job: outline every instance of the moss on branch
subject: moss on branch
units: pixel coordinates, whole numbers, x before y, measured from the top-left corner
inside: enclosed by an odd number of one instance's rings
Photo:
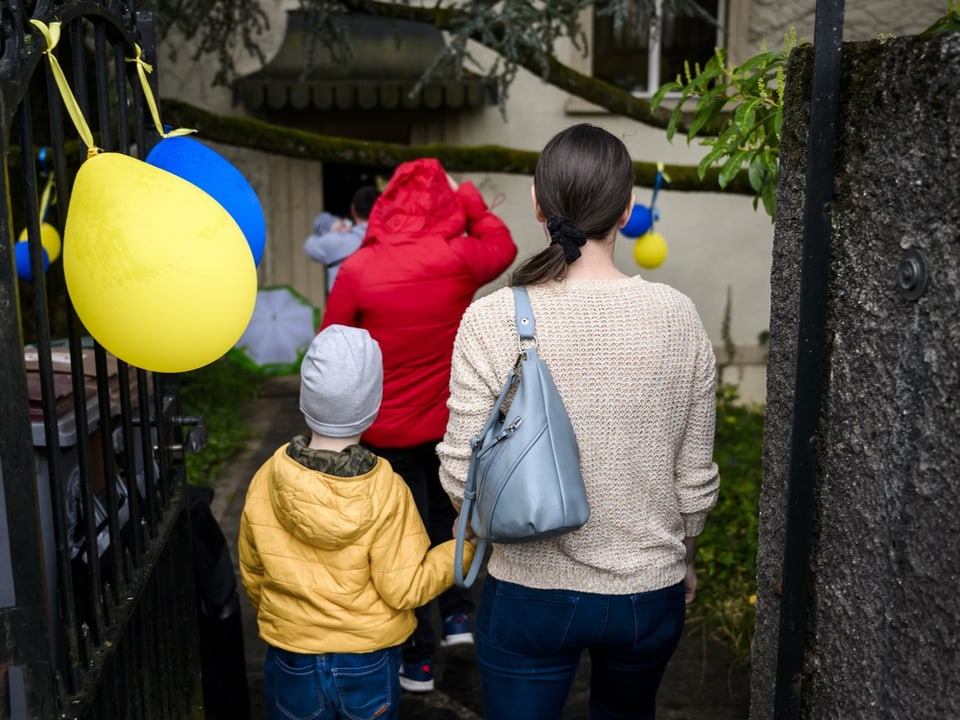
[[[513,149],[495,145],[459,146],[441,143],[417,145],[365,141],[322,135],[247,118],[214,114],[179,100],[163,99],[162,104],[164,121],[175,126],[196,128],[200,139],[290,157],[321,162],[335,162],[374,167],[391,166],[422,157],[435,157],[451,172],[486,172],[525,175],[532,175],[539,155],[536,151]],[[711,168],[701,182],[695,168],[691,166],[667,165],[664,170],[671,177],[670,190],[696,192],[720,192],[717,182],[718,170]],[[657,171],[657,163],[635,161],[637,186],[653,187]],[[726,187],[725,193],[753,195],[744,170]]]

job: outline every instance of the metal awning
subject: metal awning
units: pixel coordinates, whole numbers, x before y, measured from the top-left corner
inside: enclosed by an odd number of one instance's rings
[[[415,96],[410,95],[419,79],[443,49],[445,40],[437,28],[429,24],[351,14],[343,16],[343,20],[353,54],[353,60],[347,65],[335,59],[321,42],[314,43],[312,60],[306,70],[310,29],[304,11],[292,10],[287,13],[287,30],[279,51],[263,68],[238,80],[236,85],[242,102],[248,110],[461,110],[480,108],[495,101],[495,86],[491,81],[463,71],[458,79],[451,69],[438,71]]]

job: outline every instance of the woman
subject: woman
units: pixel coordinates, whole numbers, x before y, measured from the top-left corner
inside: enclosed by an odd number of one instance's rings
[[[527,286],[536,322],[539,352],[549,367],[575,428],[592,515],[578,531],[541,542],[493,546],[475,628],[487,720],[514,718],[559,720],[583,649],[591,656],[591,712],[593,719],[654,718],[656,690],[682,632],[685,609],[696,591],[695,543],[719,490],[719,474],[712,460],[715,413],[715,357],[693,303],[673,288],[623,274],[613,262],[617,231],[628,221],[633,204],[633,164],[624,143],[603,129],[582,123],[562,131],[545,146],[536,168],[532,192],[535,216],[545,227],[549,245],[517,268],[510,283]],[[512,290],[505,288],[474,302],[464,315],[454,344],[447,430],[439,449],[443,487],[460,507],[470,455],[470,438],[478,433],[517,356]]]

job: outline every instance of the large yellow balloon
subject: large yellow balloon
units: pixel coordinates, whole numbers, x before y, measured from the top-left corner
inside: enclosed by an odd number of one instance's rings
[[[63,246],[64,272],[69,296],[84,327],[105,349],[132,365],[157,372],[182,372],[201,367],[219,358],[235,344],[249,323],[256,302],[257,280],[255,265],[245,235],[229,213],[213,197],[182,178],[121,153],[101,153],[83,162],[76,177],[67,214]]]
[[[666,259],[668,252],[666,241],[659,233],[653,232],[647,232],[635,241],[633,252],[635,262],[640,266],[647,269],[653,269],[659,267]]]
[[[46,222],[40,224],[41,244],[46,251],[51,264],[59,258],[61,251],[61,238],[59,232],[55,226]],[[26,228],[19,235],[19,240],[23,241],[28,239],[28,232]]]

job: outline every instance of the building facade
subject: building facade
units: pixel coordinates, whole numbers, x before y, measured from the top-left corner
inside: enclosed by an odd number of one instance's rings
[[[235,88],[213,87],[203,65],[187,62],[171,63],[162,56],[161,96],[178,98],[220,114],[259,117],[329,134],[345,130],[365,139],[473,146],[491,144],[536,152],[556,132],[575,122],[592,122],[622,136],[636,160],[695,166],[706,150],[680,136],[669,143],[663,130],[607,113],[544,82],[538,77],[521,69],[510,89],[504,115],[493,102],[474,108],[445,99],[410,115],[374,104],[365,111],[361,94],[347,103],[298,103],[295,80],[288,83],[289,98],[276,100],[277,112],[264,114],[266,100],[257,108]],[[632,256],[633,239],[622,238],[616,251],[618,264],[626,272],[673,285],[693,299],[716,346],[726,381],[738,384],[742,400],[761,403],[765,396],[765,348],[762,343],[769,319],[773,224],[762,209],[754,210],[753,198],[721,192],[678,192],[666,187],[656,196],[660,217],[656,229],[667,241],[669,252],[664,263],[653,270],[638,268]],[[762,50],[783,48],[784,36],[793,29],[801,41],[813,41],[816,0],[711,0],[706,3],[722,22],[718,28],[667,17],[645,37],[619,35],[594,9],[584,10],[580,21],[590,44],[584,51],[565,41],[557,45],[556,56],[581,72],[601,74],[645,96],[674,75],[677,62],[696,40],[700,47],[725,46],[732,62],[739,63]],[[267,246],[259,269],[261,285],[288,283],[322,307],[324,295],[324,269],[307,259],[302,247],[315,214],[331,205],[338,191],[373,174],[239,149],[220,146],[215,148],[233,161],[258,192],[267,218]],[[847,0],[843,39],[850,42],[920,32],[946,13],[948,0],[916,0],[910,13],[903,13],[903,3],[891,0]],[[512,230],[523,259],[542,246],[544,233],[532,214],[529,177],[494,173],[459,175],[458,180],[472,180]],[[298,5],[291,0],[264,0],[271,19],[271,31],[262,38],[266,67],[247,56],[237,57],[239,75],[254,78],[297,47],[287,13]],[[391,51],[360,43],[355,77],[360,78],[375,54]],[[637,202],[650,204],[652,189],[637,187]],[[725,352],[725,334],[737,348],[732,359]],[[482,62],[494,59],[483,47],[474,53]],[[179,47],[178,58],[190,58],[190,48]],[[486,293],[505,282],[505,277],[481,291]],[[617,71],[628,64],[630,72]]]

